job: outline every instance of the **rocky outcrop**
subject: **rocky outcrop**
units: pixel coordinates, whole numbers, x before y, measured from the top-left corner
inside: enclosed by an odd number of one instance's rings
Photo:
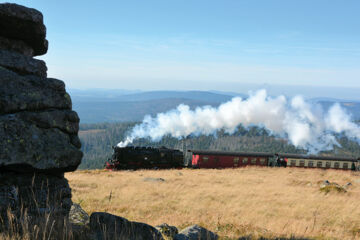
[[[79,145],[74,125],[77,122],[70,122],[67,115],[73,114],[75,112],[64,111],[60,113],[57,109],[53,111],[49,111],[37,113],[31,112],[23,112],[12,114],[7,114],[0,117],[0,125],[4,127],[0,129],[0,140],[3,144],[0,145],[0,163],[3,169],[11,170],[19,172],[27,172],[30,170],[34,172],[62,172],[75,170],[79,164],[82,154],[78,149]]]
[[[17,42],[21,41],[33,49],[33,56],[42,55],[46,53],[48,49],[48,42],[46,39],[46,28],[43,22],[43,17],[42,13],[34,9],[22,6],[15,4],[6,3],[4,4],[0,4],[0,34],[3,38],[12,39],[18,41],[13,44],[18,44]]]
[[[34,56],[34,50],[28,45],[24,42],[20,40],[17,40],[5,38],[0,36],[0,49],[7,49],[14,52],[21,53],[22,55],[31,57]]]
[[[95,212],[90,217],[90,228],[93,234],[91,239],[103,240],[107,239],[130,240],[163,240],[162,234],[155,228],[151,226],[144,223],[132,222],[124,218],[110,214],[102,212]]]
[[[25,56],[21,54],[11,51],[4,50],[0,50],[0,64],[1,66],[18,73],[18,74],[25,75],[35,75],[41,77],[46,77],[47,75],[47,68],[45,62],[41,60],[35,59],[31,57]]]
[[[186,228],[179,232],[175,226],[171,226],[165,223],[154,227],[144,223],[130,221],[124,218],[104,212],[96,212],[91,214],[90,219],[87,213],[78,204],[74,203],[71,208],[69,218],[72,225],[72,236],[76,239],[83,240],[81,239],[100,240],[110,239],[127,240],[172,240],[170,239],[179,240],[218,240],[218,235],[198,225],[193,225]]]
[[[182,230],[179,234],[175,235],[174,240],[216,240],[218,239],[218,235],[204,228],[197,225],[192,225]]]
[[[82,156],[80,140],[77,135],[79,128],[79,117],[72,109],[71,99],[65,90],[65,84],[58,79],[47,78],[47,68],[44,61],[32,58],[35,56],[45,54],[48,48],[48,43],[46,39],[46,29],[43,23],[43,16],[39,11],[15,4],[6,3],[0,5],[0,147],[0,230],[5,231],[9,222],[19,222],[22,227],[25,223],[37,225],[42,217],[46,217],[47,221],[53,221],[64,222],[67,218],[72,205],[71,198],[71,191],[63,172],[75,170],[80,163]]]
[[[70,97],[65,91],[65,86],[63,82],[59,80],[50,78],[39,78],[39,77],[30,75],[25,77],[17,74],[0,66],[0,114],[13,113],[24,111],[30,111],[37,112],[50,109],[67,110],[71,109],[72,105]]]
[[[15,172],[7,172],[5,173],[0,173],[0,194],[2,195],[0,198],[1,212],[3,216],[8,209],[3,207],[4,206],[10,207],[12,214],[17,217],[21,217],[25,215],[25,210],[28,217],[36,217],[39,215],[51,214],[53,217],[57,217],[67,215],[72,204],[71,197],[71,190],[66,179],[62,176],[42,174],[37,174],[27,173],[19,174]]]

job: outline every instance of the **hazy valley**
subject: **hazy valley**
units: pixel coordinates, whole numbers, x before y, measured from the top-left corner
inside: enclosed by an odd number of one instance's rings
[[[246,99],[248,95],[244,93],[235,93],[208,91],[151,91],[147,92],[119,90],[107,90],[93,89],[91,90],[69,90],[72,95],[73,107],[79,115],[81,123],[123,122],[142,121],[145,115],[150,115],[154,116],[158,113],[165,112],[175,108],[182,103],[188,105],[193,109],[200,106],[210,105],[215,107],[230,100],[236,96]],[[311,98],[307,101],[320,104],[326,111],[333,103],[338,103],[352,115],[356,121],[360,118],[360,101],[354,100],[347,100],[328,98]]]

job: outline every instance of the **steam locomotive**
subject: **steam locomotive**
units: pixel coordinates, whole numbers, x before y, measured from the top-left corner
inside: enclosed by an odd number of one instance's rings
[[[119,147],[115,146],[117,147],[113,147],[113,154],[111,158],[106,163],[106,169],[111,170],[134,169],[132,170],[141,169],[159,169],[180,168],[184,166],[184,161],[183,154],[181,151],[174,149],[169,149],[165,147],[158,148],[146,147]]]
[[[343,157],[322,156],[294,154],[278,153],[244,152],[205,151],[203,150],[188,150],[192,159],[186,159],[182,151],[175,149],[169,149],[165,147],[158,148],[146,147],[113,147],[114,151],[111,159],[106,164],[106,169],[111,170],[134,169],[163,169],[189,167],[196,168],[237,168],[249,166],[267,166],[292,167],[333,169],[352,170],[360,170],[360,159]],[[185,162],[191,162],[188,164]]]

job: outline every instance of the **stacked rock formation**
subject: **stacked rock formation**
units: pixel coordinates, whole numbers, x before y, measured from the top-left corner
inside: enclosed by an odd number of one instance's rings
[[[80,163],[82,158],[81,145],[78,136],[79,117],[72,109],[71,97],[66,93],[64,83],[59,80],[47,77],[47,68],[44,61],[32,58],[47,53],[48,43],[46,39],[46,28],[43,23],[43,16],[39,11],[14,4],[0,4],[0,161],[0,226],[5,227],[9,225],[9,219],[18,220],[23,224],[24,216],[30,222],[39,219],[39,215],[50,215],[62,221],[67,217],[72,204],[71,199],[71,191],[63,172],[75,170]]]

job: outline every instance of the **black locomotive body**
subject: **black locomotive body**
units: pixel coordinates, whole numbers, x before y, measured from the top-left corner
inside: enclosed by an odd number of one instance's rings
[[[106,169],[112,170],[131,169],[160,169],[179,168],[183,167],[184,163],[183,154],[181,151],[174,149],[169,149],[165,147],[158,148],[146,147],[119,147],[115,146],[112,157],[106,164]]]

